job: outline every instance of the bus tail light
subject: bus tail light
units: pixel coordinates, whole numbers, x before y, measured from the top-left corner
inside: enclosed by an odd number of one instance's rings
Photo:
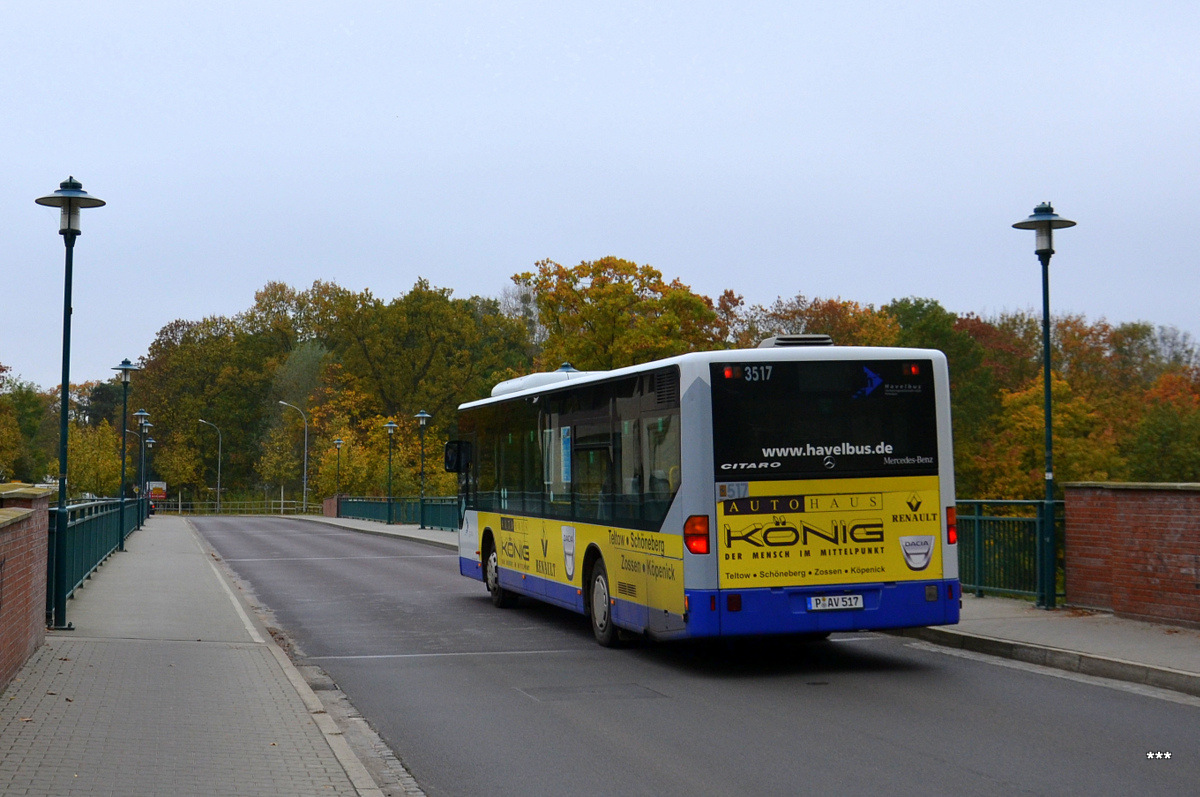
[[[952,545],[957,544],[956,507],[952,506],[946,508],[947,532],[948,544]]]
[[[687,550],[694,554],[706,554],[710,553],[709,536],[709,519],[707,515],[692,515],[685,521],[684,530],[684,542]]]

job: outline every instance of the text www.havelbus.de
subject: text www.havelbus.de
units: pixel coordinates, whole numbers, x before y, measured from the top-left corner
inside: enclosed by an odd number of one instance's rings
[[[874,445],[869,444],[861,445],[850,443],[844,443],[828,446],[815,446],[811,444],[800,446],[768,448],[762,448],[764,458],[781,457],[827,456],[886,454],[893,454],[893,445],[882,442]]]

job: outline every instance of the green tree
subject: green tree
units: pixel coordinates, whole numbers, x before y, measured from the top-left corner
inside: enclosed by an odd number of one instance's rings
[[[1167,373],[1162,376],[1145,396],[1146,407],[1135,427],[1127,451],[1131,478],[1138,481],[1157,482],[1200,482],[1200,395],[1196,383],[1179,373]]]
[[[333,285],[317,283],[310,293],[312,313],[317,334],[337,369],[323,372],[340,389],[351,389],[368,404],[369,413],[399,418],[411,417],[423,409],[433,415],[436,429],[453,422],[454,410],[460,402],[485,396],[496,381],[527,371],[525,325],[503,313],[498,301],[478,298],[454,299],[450,290],[432,287],[426,280],[419,280],[408,294],[386,303],[366,292],[354,293]]]
[[[1001,409],[1000,395],[991,368],[986,364],[984,348],[971,334],[959,328],[957,315],[945,310],[936,300],[921,298],[896,299],[884,308],[899,324],[899,332],[894,340],[896,345],[939,349],[946,355],[949,367],[955,459],[956,491],[963,496],[988,495],[989,485],[985,474],[987,461],[991,456],[997,416]]]

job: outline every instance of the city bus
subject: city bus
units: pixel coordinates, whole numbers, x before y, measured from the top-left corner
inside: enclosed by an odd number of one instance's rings
[[[597,642],[610,647],[637,635],[659,639],[791,634],[821,638],[831,633],[957,623],[960,605],[948,370],[944,354],[930,349],[834,346],[826,336],[777,336],[752,349],[691,353],[612,371],[582,372],[569,367],[501,382],[488,398],[459,406],[457,435],[445,445],[445,467],[458,475],[460,494],[459,563],[461,575],[482,581],[496,607],[512,607],[520,595],[586,614]]]

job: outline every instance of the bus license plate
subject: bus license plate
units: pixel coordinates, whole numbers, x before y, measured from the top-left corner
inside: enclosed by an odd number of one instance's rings
[[[847,595],[823,596],[814,596],[809,598],[809,610],[814,611],[829,610],[860,609],[864,607],[862,594],[849,594]]]

